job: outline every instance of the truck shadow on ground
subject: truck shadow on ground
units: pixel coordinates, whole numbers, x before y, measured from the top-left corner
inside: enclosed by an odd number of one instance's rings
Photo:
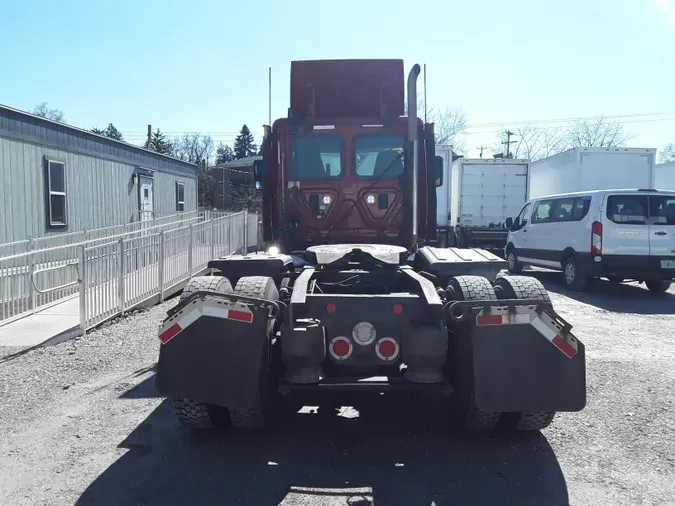
[[[593,280],[589,285],[586,292],[578,292],[565,288],[561,272],[551,271],[529,270],[523,272],[523,275],[532,276],[539,280],[549,292],[560,294],[580,302],[613,312],[653,315],[666,315],[675,314],[675,295],[672,288],[667,293],[659,294],[648,291],[642,284],[632,283],[613,284],[603,280]]]
[[[568,504],[567,486],[554,452],[542,434],[493,434],[471,435],[450,432],[445,426],[446,412],[441,403],[430,403],[403,397],[371,396],[348,401],[359,410],[358,418],[345,418],[322,406],[317,413],[285,415],[275,427],[263,433],[211,432],[195,435],[178,426],[166,400],[118,446],[129,451],[100,475],[79,498],[78,505],[157,504],[223,505],[240,504],[263,506],[283,504],[342,505],[437,505],[478,504],[559,505]],[[150,396],[155,377],[149,377],[130,396]],[[331,404],[340,406],[340,398],[331,397]]]

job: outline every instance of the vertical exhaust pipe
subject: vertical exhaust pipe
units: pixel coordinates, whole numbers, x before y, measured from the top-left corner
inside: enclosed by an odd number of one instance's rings
[[[412,144],[412,244],[413,249],[417,243],[418,231],[418,161],[419,157],[417,113],[417,93],[416,82],[421,70],[419,64],[415,64],[410,71],[407,83],[408,107],[408,139]]]

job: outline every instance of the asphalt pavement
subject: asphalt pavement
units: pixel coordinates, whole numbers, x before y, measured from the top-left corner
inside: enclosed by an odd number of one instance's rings
[[[159,344],[155,333],[164,313],[176,300],[113,321],[86,336],[41,349],[0,347],[0,502],[3,506],[36,505],[235,505],[437,505],[675,505],[675,289],[659,297],[637,285],[596,284],[590,293],[578,294],[563,289],[557,273],[535,272],[550,291],[556,310],[574,326],[575,335],[587,345],[588,404],[584,412],[560,414],[549,428],[534,434],[460,434],[447,429],[445,404],[439,399],[419,399],[389,395],[330,399],[331,404],[344,407],[335,412],[329,404],[284,417],[277,426],[264,433],[219,432],[193,435],[177,425],[168,402],[158,396],[153,384]]]

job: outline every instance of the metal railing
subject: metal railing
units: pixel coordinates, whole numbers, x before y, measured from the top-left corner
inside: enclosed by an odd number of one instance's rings
[[[258,216],[244,211],[205,220],[209,215],[196,219],[186,219],[184,226],[167,228],[161,225],[114,236],[86,241],[82,243],[39,250],[0,259],[0,326],[80,294],[81,332],[156,296],[162,301],[165,293],[206,268],[209,260],[220,255],[242,251],[258,244],[259,232]]]
[[[223,214],[222,213],[209,211],[204,212],[192,211],[168,213],[139,212],[134,221],[130,223],[88,230],[66,233],[52,234],[40,237],[27,239],[10,243],[0,244],[0,258],[26,253],[33,251],[81,243],[92,240],[103,239],[130,233],[137,232],[158,227],[173,228],[181,226],[190,221],[205,221]]]

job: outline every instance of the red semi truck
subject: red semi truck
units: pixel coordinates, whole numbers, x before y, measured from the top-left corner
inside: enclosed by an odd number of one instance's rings
[[[416,117],[416,83],[420,67],[415,64],[407,77],[408,109],[404,112],[404,73],[402,60],[340,60],[291,62],[291,105],[288,116],[265,128],[262,160],[255,166],[255,180],[263,195],[265,252],[212,259],[213,276],[193,277],[159,329],[160,349],[156,381],[159,391],[173,399],[180,422],[194,428],[221,426],[256,428],[265,426],[286,394],[298,391],[355,390],[381,391],[397,389],[432,390],[446,395],[451,407],[453,426],[480,431],[500,427],[535,431],[548,425],[558,411],[580,411],[586,403],[585,350],[572,334],[570,324],[554,311],[547,292],[535,278],[499,275],[507,262],[481,249],[437,248],[435,190],[442,176],[442,161],[434,154],[433,125],[425,125]]]

